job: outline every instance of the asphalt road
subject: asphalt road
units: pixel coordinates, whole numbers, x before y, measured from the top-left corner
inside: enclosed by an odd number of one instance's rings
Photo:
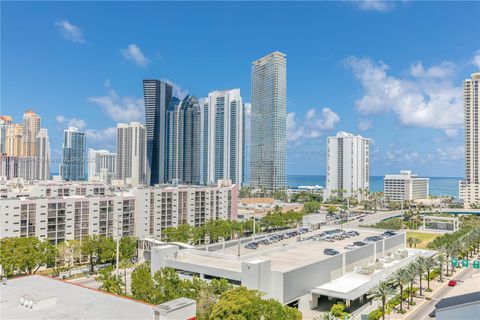
[[[380,212],[378,213],[366,215],[361,222],[357,219],[343,225],[345,227],[357,227],[360,225],[368,225],[373,224],[382,220],[385,219],[392,217],[401,215],[401,210],[396,211]]]
[[[435,305],[451,291],[454,287],[445,286],[438,291],[432,295],[432,300],[426,302],[416,309],[409,315],[408,319],[412,319],[425,320],[430,319],[429,314],[435,309]],[[454,277],[455,280],[460,281],[464,281],[470,278],[474,272],[478,271],[472,268],[464,268],[458,275]]]

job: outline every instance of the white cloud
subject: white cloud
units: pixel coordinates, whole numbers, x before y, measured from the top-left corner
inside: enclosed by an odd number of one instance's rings
[[[140,48],[136,45],[134,44],[130,44],[126,49],[122,49],[121,52],[123,56],[126,60],[130,61],[141,67],[145,67],[148,65],[149,61],[142,52]]]
[[[85,41],[82,30],[77,26],[74,25],[67,20],[58,20],[60,21],[56,21],[54,25],[55,25],[62,36],[66,39],[73,42],[80,43],[85,43]]]
[[[372,122],[368,119],[364,118],[360,118],[358,122],[358,126],[357,126],[359,130],[364,131],[368,130],[372,128]]]
[[[122,122],[139,121],[144,118],[144,103],[143,99],[139,98],[129,97],[121,97],[112,89],[110,89],[108,94],[104,96],[90,97],[87,100],[96,104],[101,107],[106,114],[116,122]]]
[[[451,62],[447,61],[443,61],[439,66],[433,66],[429,68],[425,69],[421,62],[417,62],[411,65],[410,72],[411,75],[416,78],[439,78],[437,79],[447,78],[453,75],[457,68],[455,64]]]
[[[408,162],[413,162],[419,160],[420,157],[417,151],[409,151],[402,149],[396,149],[398,150],[391,151],[387,151],[386,154],[386,158],[391,162],[401,162],[399,163]]]
[[[317,115],[317,110],[312,108],[308,110],[303,122],[299,124],[296,114],[290,111],[287,115],[287,139],[290,141],[297,141],[303,139],[315,139],[320,137],[324,131],[330,131],[335,129],[335,125],[340,121],[340,117],[329,108],[322,108],[321,115]]]
[[[480,70],[480,50],[478,50],[475,54],[474,58],[473,58],[472,62],[474,65],[474,66]]]
[[[462,88],[454,86],[450,80],[451,75],[455,72],[456,68],[451,62],[444,62],[439,65],[425,69],[421,63],[413,64],[410,70],[411,78],[401,79],[388,74],[388,66],[382,61],[377,63],[369,59],[360,59],[356,57],[351,57],[346,60],[347,65],[353,70],[355,76],[361,83],[365,91],[363,97],[356,101],[357,109],[364,115],[393,111],[398,117],[401,123],[407,126],[442,129],[448,134],[452,134],[454,129],[460,128],[463,123],[463,111]]]
[[[464,153],[465,151],[464,146],[460,145],[455,147],[437,148],[435,151],[435,153],[434,157],[439,160],[444,161],[458,161],[464,159]]]
[[[359,9],[367,11],[386,12],[390,11],[391,10],[395,7],[393,2],[384,0],[353,0],[355,1],[350,2],[359,8]]]
[[[169,79],[168,79],[165,78],[160,80],[168,83],[173,86],[173,95],[178,98],[181,99],[185,98],[188,94],[188,90],[184,89],[179,85],[175,82]]]
[[[87,130],[85,131],[88,141],[99,141],[103,142],[115,140],[116,138],[117,129],[114,127],[111,127],[100,130]]]
[[[55,119],[58,124],[61,124],[65,125],[65,124],[69,127],[75,127],[81,130],[82,130],[86,127],[86,123],[84,120],[75,118],[71,118],[69,119],[65,117],[62,115],[57,115]]]
[[[56,118],[55,118],[58,123],[63,123],[67,120],[66,119],[65,117],[61,115],[57,115]]]

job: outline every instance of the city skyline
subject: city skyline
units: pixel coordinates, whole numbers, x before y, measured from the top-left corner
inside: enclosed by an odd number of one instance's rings
[[[200,100],[213,90],[241,88],[244,102],[250,103],[250,62],[262,55],[278,50],[289,56],[289,85],[287,107],[288,173],[326,175],[326,137],[338,131],[353,132],[372,139],[371,175],[381,175],[407,168],[423,176],[463,176],[463,121],[462,82],[479,69],[478,43],[466,40],[478,37],[473,26],[476,3],[464,3],[455,7],[444,3],[434,6],[424,3],[395,4],[385,12],[367,11],[348,3],[318,3],[267,7],[264,3],[252,4],[202,4],[205,8],[192,4],[184,15],[205,14],[207,18],[219,12],[228,12],[233,7],[239,15],[255,8],[254,16],[270,9],[280,18],[286,16],[288,11],[302,11],[320,17],[310,22],[295,21],[300,25],[294,28],[291,22],[272,32],[271,36],[235,52],[233,43],[218,45],[216,49],[178,52],[174,46],[188,31],[165,17],[172,26],[171,32],[165,36],[173,45],[158,45],[150,36],[140,33],[145,26],[138,18],[118,30],[96,29],[100,21],[88,16],[84,8],[73,4],[58,4],[53,8],[46,4],[21,4],[7,3],[2,13],[3,46],[2,75],[10,80],[2,85],[1,115],[11,115],[18,124],[24,111],[31,108],[42,117],[42,122],[49,131],[52,159],[60,159],[62,131],[71,124],[86,130],[87,148],[115,150],[115,127],[117,122],[144,121],[141,80],[150,78],[171,79],[176,95],[195,94]],[[253,19],[252,25],[245,29],[234,27],[218,30],[219,21],[203,27],[198,32],[220,35],[229,32],[241,41],[255,28],[262,30],[273,21],[269,18],[264,22]],[[332,21],[326,16],[333,13],[357,23],[356,30],[339,25],[337,31],[331,35],[324,32]],[[182,4],[153,3],[139,5],[132,9],[137,13],[160,8],[168,9],[170,13],[181,12]],[[113,10],[113,24],[128,10],[126,5],[94,4],[99,11]],[[399,23],[406,18],[414,19],[429,11],[429,23],[437,32],[432,35],[424,21],[415,21],[408,29]],[[41,65],[22,67],[25,62],[36,58],[36,51],[47,57]],[[410,97],[428,112],[426,116],[401,101]],[[454,13],[462,18],[447,26],[442,25],[446,14]],[[126,39],[104,41],[111,32],[126,32]],[[405,29],[394,43],[385,41],[400,27]],[[301,29],[307,41],[296,42],[291,36]],[[7,30],[16,30],[15,35],[25,40],[16,45],[11,45],[15,39]],[[392,96],[381,85],[401,90],[401,94]],[[373,29],[366,21],[370,19],[385,27]],[[33,27],[36,31],[36,40],[28,34]],[[473,30],[467,36],[458,32],[463,29]],[[340,37],[347,37],[349,44],[341,44]],[[167,10],[153,10],[163,17]],[[286,45],[282,38],[293,40],[291,45]],[[54,53],[53,49],[61,51],[62,58]],[[20,28],[19,21],[30,21]],[[32,17],[34,11],[42,14]],[[383,41],[389,45],[377,45]]]

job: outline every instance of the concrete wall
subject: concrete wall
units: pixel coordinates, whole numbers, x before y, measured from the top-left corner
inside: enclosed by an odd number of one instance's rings
[[[359,248],[345,253],[346,261],[346,272],[352,272],[356,266],[365,266],[369,264],[374,262],[374,244],[370,244]]]
[[[287,272],[283,273],[283,302],[286,303],[290,302],[309,292],[313,288],[321,285],[341,276],[342,270],[342,255],[337,255],[303,267]]]

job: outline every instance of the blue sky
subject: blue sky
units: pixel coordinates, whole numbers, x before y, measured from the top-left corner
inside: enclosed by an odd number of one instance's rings
[[[210,90],[240,87],[244,101],[250,102],[250,62],[277,49],[288,55],[288,135],[289,139],[288,174],[325,174],[326,137],[340,130],[357,133],[373,139],[371,173],[377,176],[407,168],[426,176],[463,176],[462,80],[480,69],[480,2],[396,2],[368,1],[354,2],[175,2],[74,2],[1,2],[1,93],[0,114],[10,115],[19,122],[25,109],[32,109],[42,116],[42,126],[49,129],[53,157],[59,157],[62,129],[72,124],[87,130],[88,147],[115,149],[115,122],[143,119],[142,78],[167,79],[175,83],[177,95],[192,94],[205,98]]]

